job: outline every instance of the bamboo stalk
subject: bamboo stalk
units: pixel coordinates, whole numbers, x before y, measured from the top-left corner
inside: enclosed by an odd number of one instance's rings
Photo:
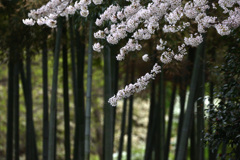
[[[176,93],[176,81],[174,81],[172,85],[173,85],[171,98],[169,112],[169,118],[167,131],[167,135],[165,149],[165,160],[168,160],[169,151],[170,145],[170,143],[172,128],[173,117],[174,105]]]
[[[75,117],[75,125],[74,148],[74,160],[77,160],[79,156],[79,138],[79,128],[77,124],[79,124],[79,117],[80,119],[79,112],[79,101],[77,96],[78,90],[77,78],[76,73],[75,55],[74,33],[73,35],[73,18],[70,18],[69,23],[70,40],[71,52],[71,58],[72,76],[72,81],[73,91],[74,99]]]
[[[155,91],[156,93],[155,85],[155,81],[152,81],[151,86],[151,93],[150,97],[151,95],[150,106],[149,117],[147,133],[146,147],[145,151],[144,160],[148,160],[151,159],[152,155],[153,145],[153,137],[154,137],[153,135],[154,131],[152,131],[156,128],[154,127],[155,125],[155,120],[154,122],[156,115],[156,105],[155,98],[156,94]]]
[[[51,99],[50,110],[49,129],[49,141],[48,146],[49,150],[48,155],[48,160],[55,160],[55,152],[56,148],[55,144],[56,136],[56,122],[57,98],[57,91],[58,73],[59,60],[60,48],[60,44],[62,33],[62,18],[59,18],[57,22],[57,33],[55,45],[54,60],[53,72],[52,85]]]
[[[14,152],[15,156],[15,160],[19,160],[19,54],[17,54],[16,57],[16,61],[14,67],[14,119],[15,117],[14,122],[15,125],[14,128],[15,136],[14,134],[15,148]]]
[[[112,84],[112,78],[111,55],[111,51],[109,46],[105,46],[104,51],[104,138],[103,149],[104,153],[103,154],[103,159],[106,160],[112,160],[113,148],[113,110],[112,106],[108,103],[108,99],[113,95]]]
[[[128,134],[127,149],[127,160],[131,160],[131,156],[132,140],[132,126],[133,110],[133,96],[134,95],[130,96],[129,101],[129,105],[128,120]],[[131,72],[131,83],[134,83],[134,73],[135,65],[134,61],[132,61]]]
[[[183,75],[181,77],[179,88],[180,104],[180,110],[179,121],[177,135],[177,140],[175,154],[175,159],[178,157],[176,156],[179,148],[180,139],[181,135],[181,131],[183,122],[184,114],[185,103],[186,97],[186,91],[187,87],[186,82],[186,77],[187,76]]]
[[[116,56],[116,54],[111,54],[111,62],[112,62],[111,64],[113,69],[112,72],[112,87],[113,87],[112,89],[114,93],[117,93],[118,89],[118,81],[119,77],[118,79],[119,69],[119,61],[117,61]],[[113,107],[113,138],[114,140],[115,135],[115,131],[116,115],[116,111],[117,107]],[[113,47],[113,53],[115,53],[115,49]],[[114,145],[114,141],[113,140],[113,145]]]
[[[164,77],[164,71],[163,68],[161,74],[160,72],[159,90],[159,100],[157,110],[158,117],[157,115],[157,121],[160,123],[156,126],[156,130],[157,130],[155,134],[156,139],[155,140],[155,158],[158,159],[164,159],[164,155],[165,141],[165,94]]]
[[[26,114],[27,118],[27,132],[26,136],[27,142],[27,154],[26,159],[28,160],[35,159],[37,160],[38,158],[37,149],[36,136],[34,127],[33,116],[33,106],[32,91],[31,74],[31,57],[30,53],[29,48],[27,48],[27,52],[26,67],[26,75],[25,84],[26,82],[25,89],[26,95],[25,99],[27,104],[27,110]]]
[[[64,137],[65,155],[65,160],[70,160],[70,137],[69,116],[69,95],[68,78],[68,59],[67,42],[67,32],[66,25],[64,22],[63,31],[62,29],[63,34],[63,38],[64,40],[62,46],[62,56],[63,62],[62,60],[63,74],[63,90],[64,108]]]
[[[179,149],[177,155],[177,160],[184,160],[187,144],[189,132],[191,128],[191,124],[193,116],[192,114],[194,109],[194,103],[195,93],[197,86],[198,76],[200,71],[199,67],[200,63],[201,54],[203,54],[204,50],[204,42],[198,46],[195,59],[193,72],[191,80],[190,91],[189,98],[187,106],[187,109],[184,117],[182,131],[180,139]]]
[[[86,126],[85,131],[85,160],[89,160],[90,158],[90,142],[91,132],[90,128],[91,118],[91,98],[92,80],[92,56],[93,48],[92,50],[93,40],[93,19],[91,19],[89,29],[89,40],[88,57],[88,62],[87,79],[87,87],[86,104],[86,113],[85,122]]]
[[[75,30],[76,40],[77,66],[77,82],[78,86],[77,93],[78,96],[77,97],[79,100],[79,107],[78,105],[79,111],[78,115],[79,117],[79,124],[78,122],[79,130],[79,145],[78,149],[79,155],[79,160],[84,159],[85,153],[84,149],[85,145],[85,110],[84,95],[85,97],[84,90],[84,67],[85,49],[85,27],[83,27],[82,29],[81,36],[77,29]]]
[[[48,104],[48,58],[47,41],[47,37],[44,37],[43,41],[42,50],[42,69],[43,87],[43,145],[42,147],[43,151],[43,155],[42,155],[44,160],[49,160],[47,159],[48,151],[48,137],[49,127],[48,120],[49,118],[48,107],[49,109]]]
[[[14,96],[14,66],[13,55],[14,57],[13,49],[10,49],[9,54],[8,72],[8,93],[7,110],[7,142],[6,147],[7,145],[6,152],[6,160],[13,160],[13,120],[14,102],[13,100]]]
[[[125,98],[123,102],[123,108],[122,115],[121,130],[120,138],[119,143],[119,149],[118,156],[118,160],[121,160],[122,158],[122,152],[124,144],[125,127],[126,123],[126,111],[127,103],[127,99]],[[128,83],[129,72],[128,68],[129,64],[128,66],[128,62],[127,61],[126,70],[125,82],[124,82],[126,86]]]

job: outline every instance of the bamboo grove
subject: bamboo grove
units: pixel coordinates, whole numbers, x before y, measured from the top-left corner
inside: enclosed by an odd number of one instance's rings
[[[116,57],[123,42],[116,45],[101,42],[105,45],[102,53],[93,52],[93,45],[95,41],[93,35],[98,29],[94,24],[98,12],[104,10],[107,6],[97,6],[95,12],[86,18],[82,18],[77,14],[67,17],[57,17],[57,27],[53,29],[45,26],[26,26],[21,22],[31,8],[42,6],[43,2],[13,0],[0,2],[0,90],[0,159],[13,160],[114,160],[182,160],[188,159],[195,160],[239,159],[240,127],[238,123],[240,114],[239,48],[239,29],[237,29],[228,36],[221,37],[211,30],[203,36],[203,42],[196,48],[189,47],[187,56],[180,62],[175,61],[162,67],[161,73],[152,81],[145,91],[133,95],[120,101],[117,107],[111,106],[107,101],[121,88],[134,81],[139,77],[143,75],[158,61],[159,57],[156,53],[156,39],[160,38],[162,32],[156,33],[153,38],[145,41],[141,53],[148,53],[151,61],[147,63],[140,61],[141,57],[136,50],[122,62],[117,61]],[[182,34],[164,36],[173,45],[177,45],[179,38]],[[109,1],[105,3],[113,3]]]

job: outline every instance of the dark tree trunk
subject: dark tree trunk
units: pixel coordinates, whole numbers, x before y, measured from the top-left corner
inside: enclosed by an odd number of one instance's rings
[[[92,95],[91,97],[92,85],[92,65],[93,51],[92,47],[93,43],[93,35],[92,37],[93,31],[93,19],[91,19],[89,29],[89,41],[88,56],[88,60],[87,77],[87,87],[86,104],[86,112],[85,116],[86,116],[85,122],[86,126],[85,135],[85,159],[88,160],[90,159],[90,145],[91,131],[90,127],[91,121],[91,103]]]
[[[165,93],[164,76],[164,72],[163,68],[161,74],[160,72],[159,90],[159,96],[158,94],[159,99],[158,103],[157,112],[158,116],[157,117],[158,119],[156,120],[160,123],[156,126],[155,138],[156,136],[155,143],[155,158],[158,159],[164,159],[164,155],[165,137]]]
[[[118,82],[119,66],[119,61],[116,60],[116,54],[111,54],[111,62],[112,62],[111,64],[113,69],[112,72],[112,87],[113,87],[112,89],[114,93],[117,93],[118,89]],[[116,138],[114,138],[115,136],[115,127],[116,115],[116,111],[117,107],[113,107],[113,140]],[[115,51],[117,50],[113,48],[112,47],[113,53],[117,53]],[[114,140],[113,142],[113,147],[114,145]]]
[[[26,148],[26,159],[28,160],[35,159],[37,160],[38,158],[35,133],[33,118],[33,113],[32,109],[33,105],[32,98],[32,94],[31,75],[31,56],[29,50],[29,48],[27,48],[26,70],[26,79],[25,77],[23,64],[21,64],[21,80],[23,85],[23,89],[26,107]]]
[[[7,141],[6,156],[6,160],[13,160],[13,120],[14,102],[14,54],[13,49],[10,49],[9,54],[8,71],[8,94],[7,111]]]
[[[191,80],[190,91],[188,103],[186,112],[184,118],[183,122],[182,131],[180,139],[179,149],[176,156],[177,156],[177,160],[184,160],[186,152],[187,144],[188,140],[188,136],[185,135],[189,135],[191,128],[193,116],[192,114],[194,110],[194,105],[195,95],[197,87],[198,77],[200,71],[199,64],[200,66],[201,55],[203,54],[204,50],[204,42],[198,46],[195,59],[193,72]]]
[[[131,156],[132,140],[132,123],[133,119],[132,121],[133,115],[133,95],[131,95],[129,99],[129,105],[128,120],[128,134],[127,149],[127,160],[131,160]],[[131,68],[132,68],[131,73],[131,83],[134,83],[134,77],[135,67],[135,63],[136,62],[132,61]]]
[[[48,151],[48,140],[49,124],[48,119],[49,115],[48,110],[49,109],[48,104],[48,57],[47,42],[47,38],[46,36],[43,40],[42,53],[42,69],[43,87],[43,159],[45,160],[49,160],[47,159]]]
[[[167,135],[165,149],[165,160],[168,160],[169,151],[170,147],[170,143],[171,135],[172,127],[173,117],[174,105],[176,93],[176,81],[174,80],[173,84],[171,85],[173,85],[171,98],[169,112],[169,118],[167,131]]]
[[[187,79],[185,75],[182,75],[181,77],[179,89],[180,103],[180,110],[179,121],[177,135],[177,140],[175,154],[175,159],[178,157],[176,156],[179,148],[180,139],[181,135],[181,131],[183,122],[184,114],[185,103],[186,97],[186,91],[187,87],[186,80],[187,82],[186,78]]]
[[[14,67],[14,115],[15,113],[14,118],[15,118],[14,121],[15,126],[14,127],[15,137],[14,135],[15,145],[15,151],[14,149],[15,155],[15,160],[19,160],[19,57],[20,59],[19,54],[18,52],[16,56],[16,61]]]
[[[155,81],[152,81],[151,84],[151,93],[150,106],[149,117],[148,126],[146,142],[146,147],[145,151],[144,160],[151,160],[152,156],[153,146],[153,142],[155,129],[156,117],[157,117],[156,108],[157,107],[156,104],[155,98],[156,96]]]
[[[112,78],[111,56],[111,50],[109,46],[105,46],[104,49],[104,131],[103,154],[103,159],[106,160],[112,160],[113,148],[113,107],[108,103],[108,99],[113,95]]]
[[[63,88],[64,112],[64,137],[65,155],[65,160],[70,160],[70,135],[69,118],[69,98],[68,75],[68,59],[67,42],[67,32],[66,25],[64,22],[63,31],[62,29],[63,35],[62,52],[63,64],[62,62],[63,72]]]
[[[71,50],[71,58],[72,76],[72,81],[73,91],[74,99],[75,117],[75,125],[74,148],[74,160],[78,160],[78,157],[81,157],[77,155],[81,154],[80,153],[78,149],[79,147],[79,129],[78,124],[80,124],[79,120],[80,120],[79,100],[77,96],[78,90],[77,78],[76,73],[77,73],[76,71],[75,52],[74,33],[73,18],[70,18],[69,23],[70,40]]]
[[[79,129],[79,146],[78,150],[79,154],[79,159],[84,159],[85,155],[84,147],[85,145],[85,114],[84,91],[84,68],[85,50],[85,28],[86,27],[82,26],[82,30],[81,35],[77,29],[75,30],[76,40],[76,44],[77,62],[77,81],[78,85],[77,93],[77,97],[79,100],[79,125],[78,123]]]
[[[196,140],[196,128],[195,126],[196,122],[195,118],[195,114],[193,111],[192,115],[193,114],[192,124],[190,138],[190,159],[192,160],[196,160],[197,156],[196,155],[197,151],[196,153],[197,150],[196,149],[196,143],[197,145]]]
[[[53,69],[52,88],[51,99],[50,110],[49,129],[49,142],[48,146],[49,150],[48,155],[48,160],[55,160],[56,153],[55,155],[56,148],[55,143],[56,145],[56,123],[57,105],[57,91],[58,73],[59,60],[60,52],[60,48],[62,32],[62,18],[59,18],[57,24],[57,31],[55,47],[54,54],[54,64]]]
[[[121,160],[122,158],[122,154],[124,143],[125,128],[126,124],[126,111],[127,103],[127,99],[125,98],[123,102],[123,108],[122,115],[121,130],[120,138],[119,143],[119,147],[118,160]],[[125,82],[124,82],[126,86],[128,83],[128,78],[129,74],[128,65],[129,67],[128,63],[127,61],[126,70]]]

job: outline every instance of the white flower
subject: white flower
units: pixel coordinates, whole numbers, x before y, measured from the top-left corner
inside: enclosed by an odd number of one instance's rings
[[[101,43],[95,43],[93,46],[93,50],[97,52],[101,52],[101,48],[102,49],[105,47],[99,44]]]
[[[160,51],[165,49],[165,47],[167,43],[167,41],[163,41],[162,39],[159,40],[160,44],[161,45],[157,45],[156,49]]]
[[[103,0],[93,0],[93,3],[96,5],[102,4]]]
[[[185,37],[184,39],[184,43],[187,45],[194,47],[197,47],[201,42],[202,44],[203,38],[201,34],[200,35],[196,35],[196,37],[193,37],[193,33],[192,35],[191,33],[189,38]]]
[[[167,64],[171,62],[174,55],[174,52],[172,50],[168,49],[168,51],[163,52],[160,58],[161,62],[165,64]]]
[[[66,9],[67,13],[71,15],[72,15],[76,12],[76,8],[75,8],[72,6],[68,6]]]
[[[176,59],[178,61],[182,61],[182,60],[184,56],[181,54],[176,54],[175,56],[174,54],[174,59]]]
[[[24,19],[22,20],[25,25],[33,26],[35,23],[36,22],[32,19],[31,18],[27,19]]]
[[[149,59],[148,54],[144,54],[142,57],[143,61],[147,62]]]
[[[88,16],[89,12],[88,10],[81,10],[80,12],[81,16],[86,17]]]
[[[105,38],[105,34],[104,31],[99,30],[99,31],[94,33],[94,37],[98,39],[104,39]]]
[[[216,25],[215,26],[215,27],[217,31],[221,36],[228,35],[229,35],[231,31],[226,25],[218,24]]]
[[[42,25],[46,23],[46,19],[42,17],[41,18],[37,20],[37,24],[40,25]]]
[[[56,28],[57,26],[57,21],[52,19],[47,19],[46,21],[46,25],[52,28]]]

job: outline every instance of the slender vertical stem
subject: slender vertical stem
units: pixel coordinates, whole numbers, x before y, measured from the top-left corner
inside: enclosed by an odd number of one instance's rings
[[[33,106],[32,91],[31,74],[31,57],[30,53],[29,48],[27,48],[27,52],[26,67],[26,81],[25,79],[26,85],[26,90],[27,96],[25,100],[27,101],[27,135],[26,133],[27,139],[27,158],[25,159],[29,160],[34,159],[38,160],[37,147],[35,132],[33,118]]]
[[[145,151],[144,160],[148,160],[151,159],[153,146],[153,140],[152,140],[154,136],[153,135],[154,131],[152,131],[156,128],[154,127],[155,123],[155,120],[154,122],[156,115],[156,108],[155,95],[156,97],[155,81],[152,81],[151,88],[151,93],[150,97],[151,95],[150,106],[149,117],[147,133],[146,147]]]
[[[194,107],[194,103],[195,93],[197,86],[198,77],[199,73],[199,67],[201,55],[204,51],[204,42],[198,46],[195,59],[193,72],[191,80],[190,91],[188,103],[187,108],[183,122],[182,132],[181,134],[179,148],[177,155],[177,160],[184,160],[186,150],[188,139],[189,132],[191,128],[191,124],[193,116],[192,114]]]
[[[160,75],[159,90],[159,99],[157,111],[158,117],[158,121],[161,123],[157,125],[157,131],[155,135],[156,136],[155,151],[155,158],[158,159],[164,159],[164,155],[165,137],[165,94],[164,77],[164,71],[162,68],[162,71]]]
[[[75,31],[76,39],[76,44],[77,62],[77,81],[78,87],[77,92],[77,96],[79,100],[79,104],[78,109],[79,107],[78,120],[79,120],[77,124],[79,125],[77,125],[79,128],[79,140],[78,138],[79,144],[78,150],[79,154],[79,160],[84,159],[85,153],[84,149],[85,145],[85,114],[84,91],[84,67],[85,49],[85,28],[86,27],[82,26],[81,36],[77,28]]]
[[[112,87],[112,77],[111,72],[112,74],[111,59],[111,51],[109,46],[105,46],[104,51],[104,139],[103,148],[104,152],[103,154],[104,160],[112,160],[113,148],[113,109],[108,102],[108,99],[112,96],[113,92]]]
[[[78,127],[80,115],[79,117],[80,110],[79,112],[79,100],[77,96],[78,90],[77,78],[76,73],[75,55],[75,46],[74,42],[73,25],[73,18],[70,18],[69,23],[70,40],[71,50],[71,59],[72,77],[72,81],[73,91],[74,99],[75,117],[75,125],[74,148],[74,160],[78,160],[79,154],[80,152],[78,151],[79,147],[79,127]]]
[[[169,151],[170,145],[170,141],[172,128],[173,116],[174,105],[176,93],[176,82],[174,81],[172,85],[173,85],[171,99],[170,103],[169,116],[168,126],[167,131],[167,135],[165,149],[165,160],[168,160]]]
[[[118,160],[121,160],[122,158],[122,153],[124,142],[125,127],[126,123],[126,111],[127,103],[127,99],[125,98],[123,102],[123,107],[122,116],[121,129],[121,133],[119,143],[119,147]],[[129,72],[128,67],[128,63],[127,61],[126,70],[125,82],[124,82],[126,86],[128,84],[128,80]]]
[[[65,160],[70,160],[70,135],[69,118],[69,94],[68,89],[69,91],[68,82],[68,59],[67,42],[67,33],[66,26],[64,23],[63,30],[63,39],[62,52],[63,64],[62,62],[63,72],[63,85],[64,109],[64,137],[65,155]]]
[[[13,118],[14,104],[13,100],[14,94],[14,68],[13,53],[11,48],[9,54],[8,72],[8,95],[7,112],[7,139],[6,160],[13,160]]]
[[[179,148],[180,139],[181,135],[181,131],[183,122],[184,114],[185,103],[186,97],[186,91],[187,87],[186,82],[186,77],[187,76],[183,75],[181,77],[179,89],[180,103],[180,110],[179,121],[177,135],[177,140],[175,154],[175,159],[178,157],[176,156]]]
[[[88,62],[87,79],[87,87],[86,104],[86,120],[85,140],[85,160],[89,160],[90,158],[90,129],[91,111],[91,97],[92,79],[92,56],[93,49],[92,51],[93,39],[93,19],[91,19],[89,29],[89,40],[88,57]]]
[[[117,61],[116,56],[116,54],[111,54],[111,62],[112,62],[111,64],[113,69],[112,70],[112,87],[113,87],[112,89],[114,93],[117,93],[118,89],[118,81],[119,65],[119,61]],[[117,107],[113,107],[113,140],[115,136],[115,127],[116,115],[116,111]],[[113,47],[113,53],[115,53],[115,49]],[[114,146],[114,141],[113,144]]]
[[[14,118],[15,123],[14,130],[15,134],[14,138],[15,136],[15,151],[14,149],[15,155],[15,160],[19,160],[19,55],[16,55],[16,61],[14,67],[14,114],[15,114],[14,116],[15,120]]]
[[[49,130],[48,122],[49,124],[48,119],[49,115],[48,110],[49,106],[48,108],[48,58],[47,41],[47,37],[45,37],[43,41],[42,52],[42,66],[43,90],[43,155],[42,155],[44,160],[49,160],[47,159],[48,151],[48,128]]]
[[[55,149],[56,131],[56,116],[57,98],[57,91],[58,73],[59,60],[60,48],[60,44],[62,32],[62,18],[59,18],[57,24],[57,33],[55,45],[54,58],[53,74],[52,83],[51,103],[50,106],[49,132],[49,142],[48,146],[49,150],[48,155],[48,160],[54,160],[55,158]]]
[[[194,111],[192,112],[193,116],[191,129],[190,138],[190,159],[192,160],[196,160],[197,156],[197,152],[195,151],[197,151],[196,146],[197,142],[196,144],[196,137],[197,139],[196,132],[196,124],[195,126],[196,122],[194,112]]]
[[[132,140],[132,126],[133,110],[133,96],[134,95],[130,96],[129,101],[129,106],[128,121],[128,134],[127,149],[127,160],[131,160],[131,156]],[[134,81],[134,73],[135,65],[133,60],[132,63],[131,69],[132,67],[131,74],[131,83],[135,82]]]

